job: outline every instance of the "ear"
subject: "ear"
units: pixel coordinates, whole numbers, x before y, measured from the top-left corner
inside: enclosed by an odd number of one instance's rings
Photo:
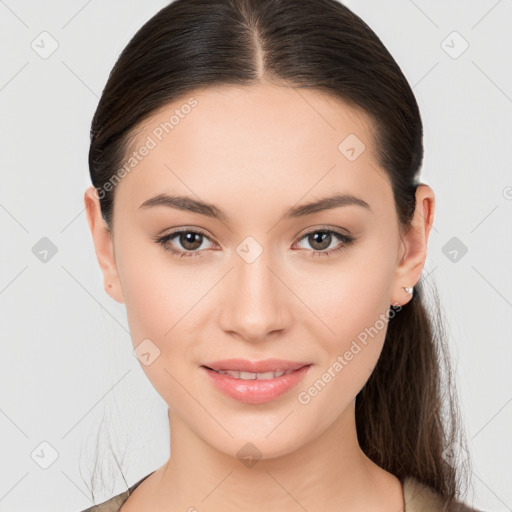
[[[398,305],[404,305],[413,297],[401,287],[407,286],[413,287],[420,279],[424,266],[427,254],[427,250],[428,238],[434,221],[435,201],[435,196],[433,190],[427,185],[421,184],[417,187],[416,194],[416,206],[413,218],[411,222],[411,227],[400,236],[402,248],[399,255],[400,260],[398,261],[393,288],[392,304]]]
[[[90,228],[97,258],[103,274],[104,288],[108,295],[120,303],[124,303],[124,297],[116,265],[113,240],[112,235],[106,223],[101,214],[98,192],[93,185],[85,191],[84,200],[88,223]]]

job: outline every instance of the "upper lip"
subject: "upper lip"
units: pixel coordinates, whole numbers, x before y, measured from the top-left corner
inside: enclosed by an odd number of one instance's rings
[[[258,361],[251,361],[244,359],[228,359],[210,362],[201,365],[217,371],[221,370],[224,371],[230,370],[257,373],[262,373],[279,370],[296,370],[312,363],[302,362],[298,362],[280,359],[269,359]]]

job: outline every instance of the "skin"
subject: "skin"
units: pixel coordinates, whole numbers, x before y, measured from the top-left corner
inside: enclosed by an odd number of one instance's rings
[[[417,187],[417,206],[410,231],[400,231],[389,179],[377,163],[370,119],[364,113],[322,92],[263,84],[255,86],[205,88],[192,94],[199,104],[116,186],[113,233],[107,231],[93,186],[84,193],[87,217],[107,293],[116,301],[125,304],[134,348],[148,337],[161,352],[143,371],[169,406],[170,459],[139,486],[122,507],[122,511],[216,511],[400,511],[404,504],[400,481],[368,459],[358,445],[355,423],[355,398],[375,367],[384,342],[386,326],[306,405],[297,400],[298,393],[311,387],[364,329],[373,326],[390,305],[406,304],[411,298],[401,287],[418,283],[426,259],[428,238],[434,217],[434,192],[426,184]],[[314,363],[301,384],[274,401],[258,405],[241,403],[218,392],[199,368],[204,362],[231,357],[259,360],[274,357]],[[163,206],[140,210],[141,203],[159,193],[180,194],[212,203],[227,213],[226,221]],[[300,218],[282,219],[284,210],[336,193],[349,192],[369,202],[372,211],[353,205],[322,211]],[[206,235],[198,249],[202,256],[178,258],[151,239],[182,227],[198,230]],[[310,230],[338,228],[358,238],[331,256],[320,255],[322,244],[304,235]],[[184,103],[185,99],[166,106],[145,121],[133,144],[139,148],[153,129]],[[356,134],[367,148],[352,162],[337,149],[347,134]],[[250,264],[235,251],[246,236],[253,236],[264,252]],[[250,468],[237,457],[237,451],[249,441],[258,448],[262,457]],[[176,237],[169,243],[186,252],[183,238]],[[328,249],[344,244],[334,235]]]

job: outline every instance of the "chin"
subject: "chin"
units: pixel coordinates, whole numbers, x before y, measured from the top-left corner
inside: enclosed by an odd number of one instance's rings
[[[274,459],[293,453],[307,442],[304,434],[286,428],[287,420],[283,421],[284,415],[277,421],[263,420],[256,426],[254,420],[250,429],[244,429],[240,423],[230,425],[229,422],[223,424],[229,434],[220,427],[214,431],[204,432],[202,437],[204,442],[228,456],[239,459],[241,463],[249,467],[259,460]],[[287,425],[292,426],[291,422]]]

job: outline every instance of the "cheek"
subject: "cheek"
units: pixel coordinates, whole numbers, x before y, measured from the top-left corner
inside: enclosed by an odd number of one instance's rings
[[[336,403],[343,407],[354,398],[369,378],[379,358],[384,342],[390,315],[389,298],[393,275],[391,266],[386,264],[384,259],[373,258],[373,262],[365,261],[364,265],[354,264],[330,273],[329,278],[318,280],[308,299],[312,310],[317,313],[323,324],[321,330],[318,329],[319,321],[315,318],[310,321],[316,324],[316,338],[325,355],[320,364],[315,378],[327,382],[332,392],[327,392],[325,397],[336,395]],[[319,338],[319,331],[324,334]],[[312,323],[310,329],[314,332]]]
[[[165,280],[158,276],[153,270],[141,267],[134,267],[125,274],[127,278],[123,281],[123,289],[128,320],[134,345],[140,342],[140,338],[151,338],[160,343],[166,333],[174,324],[173,319],[174,305],[169,303],[169,298],[163,291]]]
[[[192,359],[190,337],[186,330],[193,311],[192,306],[202,296],[198,291],[186,286],[186,277],[176,269],[172,270],[164,265],[152,265],[140,266],[126,258],[124,262],[123,286],[127,316],[133,346],[141,367],[154,388],[171,409],[186,407],[187,396],[182,387],[186,382]]]
[[[337,268],[333,267],[316,275],[306,283],[302,297],[307,304],[324,324],[325,329],[321,329],[335,345],[342,340],[354,337],[367,328],[373,326],[380,316],[388,310],[389,306],[390,292],[393,280],[393,268],[383,259],[364,259],[354,258],[354,262],[347,260]]]
[[[173,380],[172,375],[180,382],[195,368],[195,363],[198,359],[196,352],[196,338],[200,336],[205,307],[211,307],[211,297],[207,292],[219,278],[210,271],[204,275],[195,268],[182,266],[168,261],[171,255],[147,255],[146,260],[152,263],[143,265],[135,250],[125,253],[119,267],[123,287],[128,323],[134,349],[144,371],[158,392],[170,403],[171,397],[177,397],[182,391],[177,381]],[[141,354],[150,353],[151,364],[147,364]],[[153,360],[152,353],[157,355]]]
[[[154,242],[149,242],[133,244],[127,249],[123,249],[123,245],[120,240],[118,268],[123,290],[126,309],[134,346],[142,339],[147,338],[158,340],[160,344],[173,337],[176,331],[181,327],[180,322],[186,319],[187,313],[204,293],[197,275],[177,264],[172,255],[167,253]]]

